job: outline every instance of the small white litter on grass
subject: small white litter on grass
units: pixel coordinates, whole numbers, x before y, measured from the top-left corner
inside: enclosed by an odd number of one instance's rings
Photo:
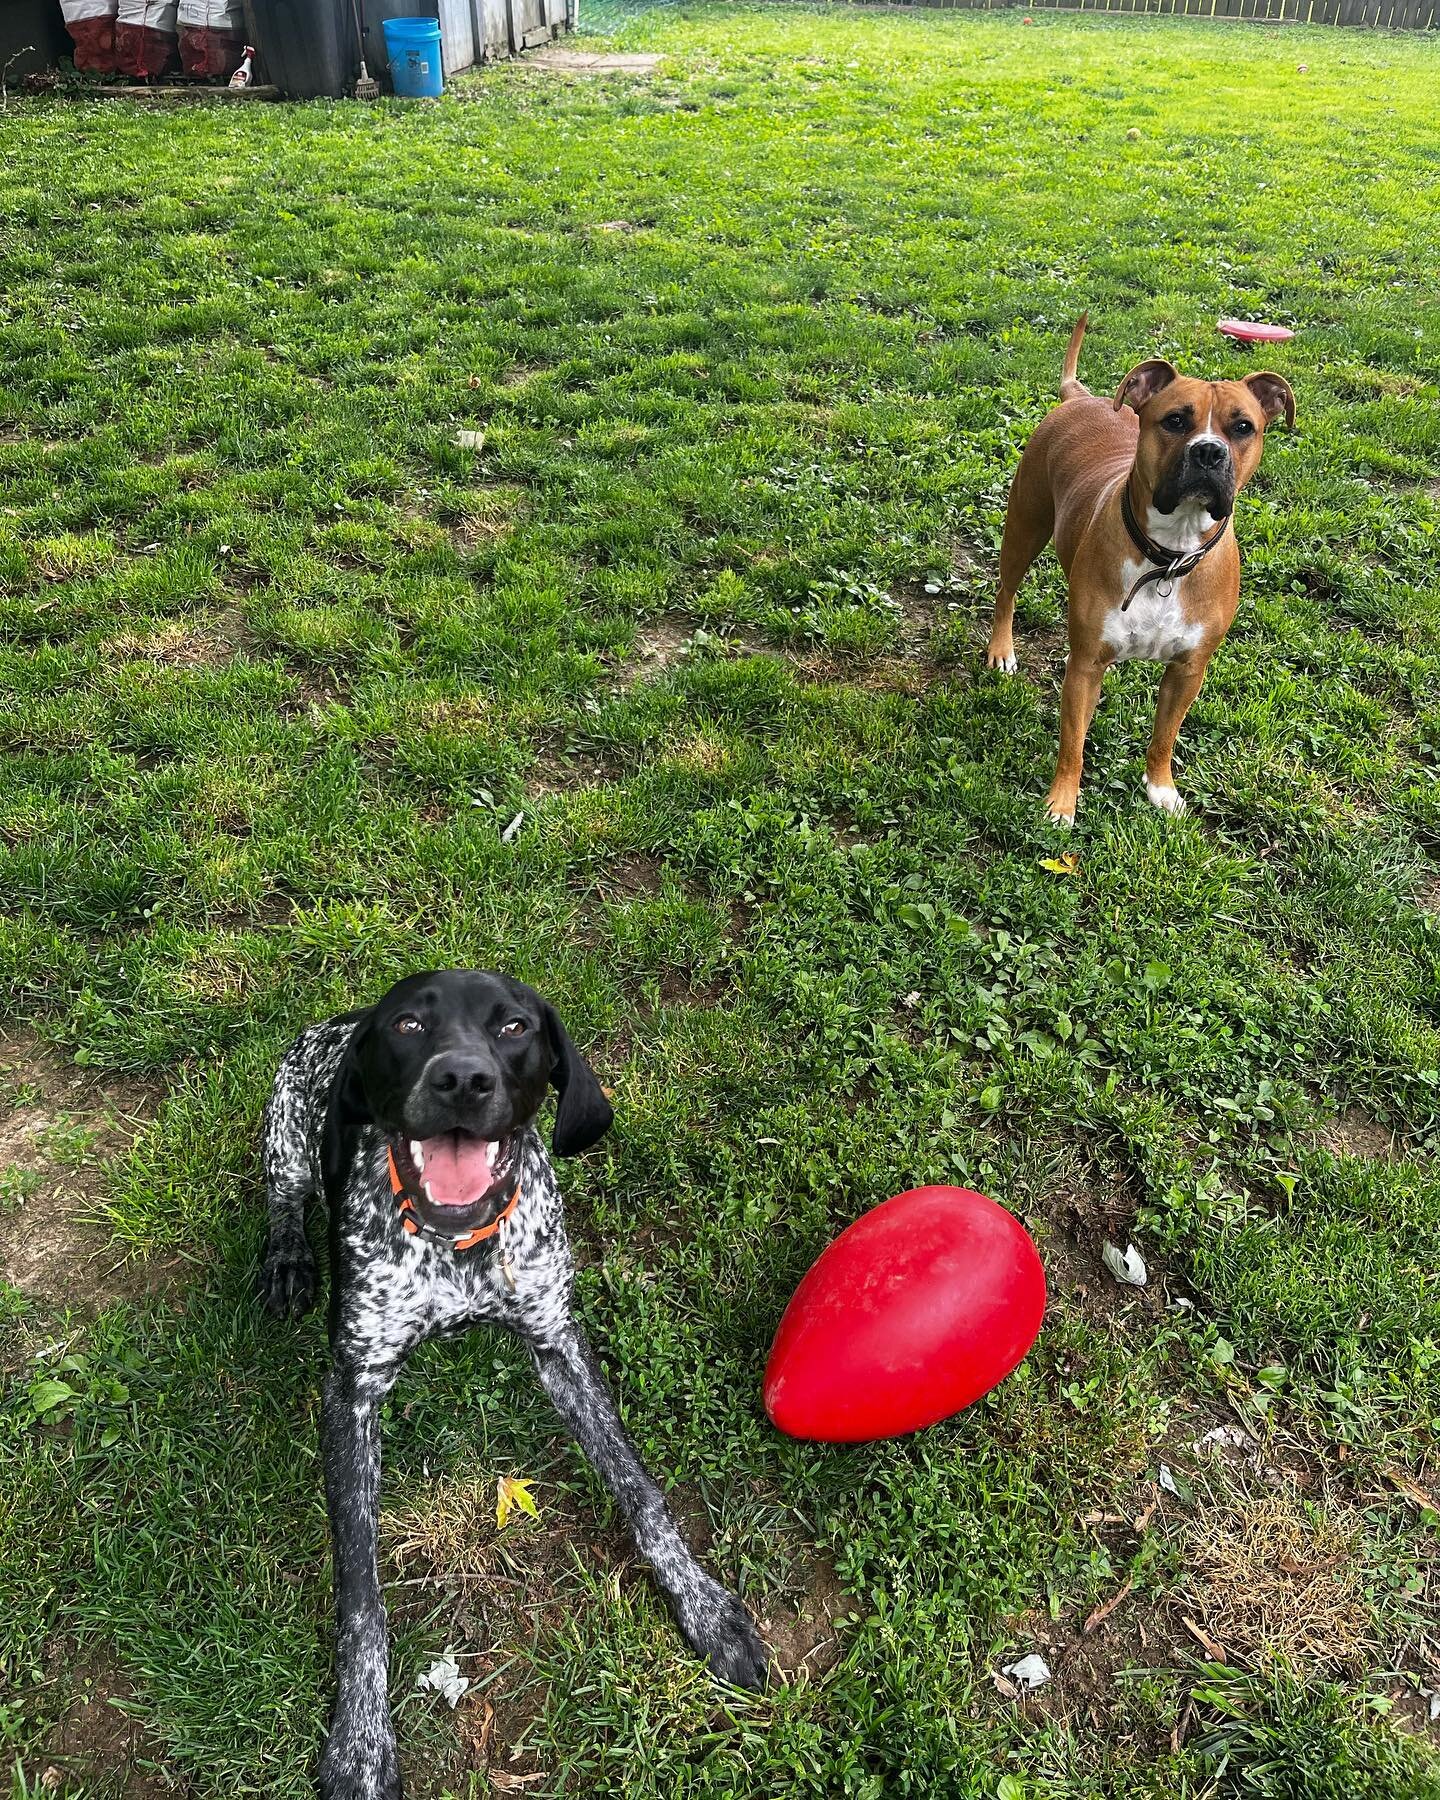
[[[1193,1442],[1192,1447],[1197,1453],[1203,1449],[1213,1447],[1217,1449],[1233,1449],[1247,1456],[1258,1449],[1256,1441],[1240,1427],[1228,1424],[1222,1424],[1207,1432]]]
[[[458,447],[478,451],[483,448],[486,440],[486,434],[484,430],[462,429],[456,432],[454,442]]]
[[[1158,1465],[1158,1483],[1163,1490],[1176,1497],[1181,1497],[1181,1490],[1171,1469],[1163,1462]]]
[[[1032,1653],[1003,1668],[1002,1673],[1013,1681],[1017,1686],[1026,1691],[1035,1691],[1049,1682],[1053,1674],[1047,1661],[1037,1653]]]
[[[1118,1282],[1142,1288],[1148,1284],[1148,1272],[1142,1256],[1132,1243],[1123,1250],[1107,1240],[1102,1247],[1102,1262]]]
[[[470,1679],[461,1673],[452,1651],[448,1647],[445,1654],[434,1662],[429,1670],[417,1676],[417,1687],[429,1688],[441,1695],[453,1710],[471,1685]]]
[[[501,833],[500,841],[504,844],[508,844],[512,842],[518,833],[525,817],[523,811],[515,815]]]

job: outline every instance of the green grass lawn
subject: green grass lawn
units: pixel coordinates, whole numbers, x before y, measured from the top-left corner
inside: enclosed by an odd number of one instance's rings
[[[0,1287],[0,1761],[18,1794],[305,1796],[330,1695],[328,1558],[315,1435],[324,1317],[284,1330],[257,1316],[258,1111],[291,1035],[419,965],[503,966],[552,995],[616,1094],[617,1130],[567,1175],[584,1311],[638,1441],[717,1571],[741,1585],[796,1679],[761,1702],[722,1696],[688,1655],[513,1346],[485,1334],[420,1354],[387,1409],[386,1527],[398,1720],[413,1795],[1138,1797],[1388,1800],[1440,1793],[1433,1735],[1440,1472],[1440,864],[1440,169],[1436,40],[1155,20],[696,8],[636,15],[613,41],[665,56],[651,76],[487,71],[438,104],[170,109],[12,98],[0,122],[0,911],[0,1255],[17,1286]],[[1006,484],[1023,440],[1055,395],[1065,335],[1089,306],[1083,374],[1099,392],[1154,353],[1202,375],[1279,367],[1300,407],[1239,506],[1243,605],[1179,744],[1186,819],[1154,814],[1140,788],[1157,671],[1132,664],[1106,687],[1073,838],[1041,823],[1056,731],[1063,587],[1048,557],[1021,596],[1018,679],[980,667]],[[989,1400],[914,1440],[841,1450],[779,1440],[758,1405],[765,1347],[795,1280],[841,1225],[895,1190],[933,1179],[982,1187],[1028,1222],[1051,1270],[1052,1305],[1036,1352]],[[1213,330],[1231,312],[1293,323],[1295,341],[1253,359]],[[414,1682],[448,1645],[478,1684],[454,1715]],[[494,1530],[499,1475],[533,1479],[541,1518]],[[1106,1237],[1145,1253],[1151,1286],[1122,1292],[1100,1266]],[[1028,1699],[993,1678],[1033,1650],[1056,1678]],[[1220,1424],[1249,1429],[1254,1452],[1195,1446]]]

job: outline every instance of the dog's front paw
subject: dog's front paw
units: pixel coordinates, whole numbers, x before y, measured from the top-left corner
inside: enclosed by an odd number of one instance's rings
[[[705,1658],[713,1675],[731,1685],[759,1693],[766,1686],[770,1667],[769,1653],[742,1601],[717,1583],[710,1582],[682,1621],[682,1629],[693,1648]]]
[[[1183,814],[1186,810],[1186,802],[1173,785],[1154,783],[1146,779],[1146,795],[1151,804],[1169,815],[1176,816]]]
[[[333,1729],[326,1743],[319,1770],[318,1789],[320,1800],[404,1800],[394,1736],[376,1739],[357,1735],[338,1735]]]
[[[299,1318],[310,1310],[316,1299],[317,1280],[315,1260],[307,1242],[303,1238],[296,1241],[268,1242],[263,1256],[259,1284],[261,1302],[267,1312],[278,1319]]]
[[[1074,825],[1080,797],[1080,781],[1066,776],[1057,771],[1047,795],[1046,804],[1046,815],[1049,823],[1067,828]]]
[[[1012,645],[1008,647],[999,647],[993,645],[987,646],[986,657],[986,667],[993,671],[1010,674],[1017,673],[1017,659]]]

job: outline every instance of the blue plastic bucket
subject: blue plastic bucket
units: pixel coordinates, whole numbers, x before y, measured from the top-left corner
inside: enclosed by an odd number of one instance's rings
[[[403,97],[437,97],[443,92],[443,75],[440,25],[437,18],[396,18],[382,21],[394,92]]]

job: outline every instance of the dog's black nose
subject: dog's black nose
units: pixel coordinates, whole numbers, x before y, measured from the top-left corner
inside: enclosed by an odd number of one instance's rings
[[[1229,459],[1229,451],[1225,444],[1209,440],[1203,440],[1192,443],[1189,448],[1192,461],[1198,467],[1204,469],[1218,469],[1224,467]]]
[[[452,1053],[435,1058],[428,1072],[427,1084],[434,1093],[450,1100],[482,1098],[494,1091],[497,1076],[492,1065],[465,1053]]]

